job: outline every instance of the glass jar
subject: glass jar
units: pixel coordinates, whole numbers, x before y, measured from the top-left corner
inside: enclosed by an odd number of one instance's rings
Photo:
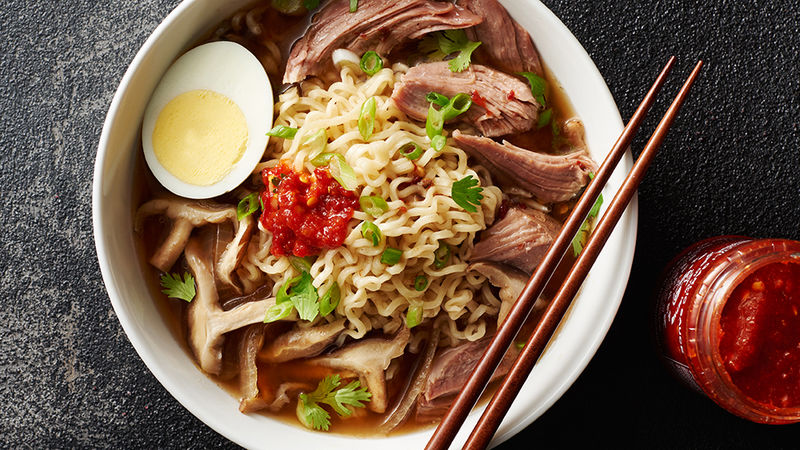
[[[656,322],[657,342],[665,362],[677,377],[696,390],[703,393],[730,412],[754,422],[777,424],[800,422],[800,267],[800,242],[774,239],[754,239],[738,236],[721,236],[702,241],[688,248],[675,258],[666,269],[657,301]]]

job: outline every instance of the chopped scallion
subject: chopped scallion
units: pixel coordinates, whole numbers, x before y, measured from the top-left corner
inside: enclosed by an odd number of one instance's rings
[[[308,160],[312,160],[323,153],[324,153],[327,147],[328,139],[325,129],[321,129],[316,132],[304,140],[303,146],[309,150]]]
[[[435,92],[431,92],[426,95],[426,99],[428,102],[436,104],[442,107],[446,106],[451,101],[448,97]]]
[[[350,0],[349,5],[349,11],[352,13],[356,12],[358,8],[358,0]]]
[[[423,316],[423,309],[422,305],[414,305],[409,307],[406,317],[406,325],[408,328],[412,328],[418,325],[422,322]]]
[[[366,212],[374,217],[378,217],[387,211],[388,211],[389,207],[386,201],[382,197],[376,196],[363,196],[359,198],[359,201],[362,211]]]
[[[472,106],[472,100],[470,95],[465,93],[459,93],[450,100],[442,109],[442,114],[445,121],[452,119],[465,112]]]
[[[434,252],[434,262],[433,264],[436,269],[441,269],[445,267],[449,264],[451,254],[449,245],[443,241],[439,241],[439,246]]]
[[[414,285],[415,290],[420,292],[425,290],[427,287],[429,282],[427,277],[423,275],[419,275],[415,278]]]
[[[446,144],[446,138],[442,135],[436,135],[438,136],[434,136],[431,140],[431,146],[435,151],[440,152],[443,150]]]
[[[274,305],[267,309],[265,317],[263,321],[265,323],[269,323],[277,321],[285,318],[289,316],[294,308],[294,305],[290,302],[285,302],[281,303],[278,303]]]
[[[268,132],[267,133],[268,136],[277,137],[287,139],[293,139],[298,131],[298,129],[282,125],[278,125]]]
[[[312,165],[316,167],[320,167],[328,164],[335,154],[333,153],[321,153],[310,161]]]
[[[330,159],[329,166],[329,170],[331,174],[339,183],[344,189],[351,191],[355,190],[358,185],[354,170],[347,163],[343,155],[339,154],[335,154]]]
[[[402,251],[398,249],[387,247],[384,251],[381,257],[381,262],[388,265],[392,265],[397,264],[400,260],[402,256]]]
[[[443,130],[444,123],[444,119],[443,115],[441,111],[434,108],[433,104],[431,104],[428,113],[426,121],[426,132],[429,138],[432,139],[436,136],[441,135]]]
[[[421,147],[414,142],[408,142],[401,147],[399,151],[400,154],[405,157],[412,161],[418,159],[423,155],[423,151]]]
[[[361,228],[361,233],[364,238],[371,241],[374,247],[379,247],[382,236],[381,232],[377,225],[370,221],[363,221]]]
[[[310,273],[313,261],[312,257],[299,257],[292,255],[289,258],[290,263],[294,268],[300,272],[306,272]]]
[[[361,109],[358,124],[359,131],[362,137],[366,141],[372,136],[374,129],[374,125],[376,113],[376,101],[375,97],[371,97],[365,101]]]
[[[371,76],[375,74],[380,71],[383,67],[383,60],[377,52],[373,51],[367,51],[362,57],[360,61],[360,67],[367,75]]]
[[[241,200],[237,206],[237,220],[241,221],[244,218],[250,215],[258,210],[259,204],[259,194],[254,192],[245,197]]]

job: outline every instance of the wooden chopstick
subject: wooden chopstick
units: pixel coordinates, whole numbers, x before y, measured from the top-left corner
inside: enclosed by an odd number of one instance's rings
[[[646,95],[601,166],[566,220],[561,231],[547,252],[498,330],[476,366],[467,382],[443,418],[427,444],[426,449],[439,450],[447,448],[455,437],[465,419],[479,398],[504,355],[526,319],[533,305],[540,295],[588,214],[617,165],[627,150],[635,134],[663,84],[676,58],[672,56]]]
[[[592,234],[589,241],[539,322],[530,338],[484,412],[465,445],[465,449],[485,449],[502,421],[509,408],[556,329],[563,316],[633,196],[677,115],[702,67],[703,62],[699,61],[649,140],[633,168]]]

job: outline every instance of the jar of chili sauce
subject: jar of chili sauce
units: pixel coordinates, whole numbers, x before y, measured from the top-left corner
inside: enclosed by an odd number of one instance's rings
[[[658,296],[656,320],[657,339],[664,360],[676,376],[732,413],[754,422],[777,424],[800,422],[800,242],[787,240],[755,239],[737,236],[721,236],[702,241],[686,249],[670,263],[665,272],[662,288]]]

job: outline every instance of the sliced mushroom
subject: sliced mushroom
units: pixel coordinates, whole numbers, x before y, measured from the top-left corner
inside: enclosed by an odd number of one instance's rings
[[[392,339],[378,338],[371,338],[359,341],[336,351],[330,354],[312,359],[312,363],[337,369],[350,370],[358,375],[362,384],[366,386],[372,396],[368,406],[373,412],[382,413],[387,409],[388,397],[385,380],[385,371],[392,359],[401,356],[409,340],[410,332],[408,328],[404,327]]]
[[[168,236],[150,259],[150,264],[162,271],[167,272],[174,264],[186,245],[192,231],[196,227],[212,223],[217,224],[230,220],[237,228],[236,208],[224,206],[207,202],[199,202],[175,198],[166,198],[152,200],[142,205],[137,211],[135,225],[135,232],[142,233],[144,220],[152,215],[164,215],[172,220],[172,225]]]
[[[344,324],[345,320],[341,319],[336,322],[304,329],[296,328],[278,337],[267,345],[259,354],[259,359],[266,362],[275,363],[316,356],[320,354],[326,347],[332,343],[345,328]]]
[[[500,289],[499,294],[502,303],[498,315],[498,326],[505,320],[511,308],[518,298],[527,283],[529,276],[523,272],[513,267],[501,263],[481,262],[477,262],[469,265],[467,270],[478,272],[487,278],[490,284]],[[537,311],[546,306],[546,302],[540,297],[534,304],[533,311]]]
[[[255,221],[251,214],[241,219],[238,223],[236,234],[216,262],[216,274],[218,279],[222,282],[234,288],[237,293],[242,293],[241,289],[233,278],[233,273],[240,264],[246,253],[250,238],[255,227]]]
[[[276,303],[274,297],[267,298],[242,304],[226,311],[221,308],[211,268],[208,263],[201,245],[197,239],[190,239],[185,248],[185,256],[190,268],[194,275],[197,286],[197,294],[188,309],[189,342],[200,366],[205,371],[212,374],[219,374],[222,367],[222,348],[224,341],[225,333],[262,321],[268,308]]]
[[[256,324],[248,327],[245,331],[240,343],[239,355],[240,379],[240,389],[242,397],[240,401],[239,410],[244,413],[256,411],[266,407],[267,403],[260,395],[257,382],[258,378],[256,360],[257,353],[263,344],[264,338],[264,324]]]

